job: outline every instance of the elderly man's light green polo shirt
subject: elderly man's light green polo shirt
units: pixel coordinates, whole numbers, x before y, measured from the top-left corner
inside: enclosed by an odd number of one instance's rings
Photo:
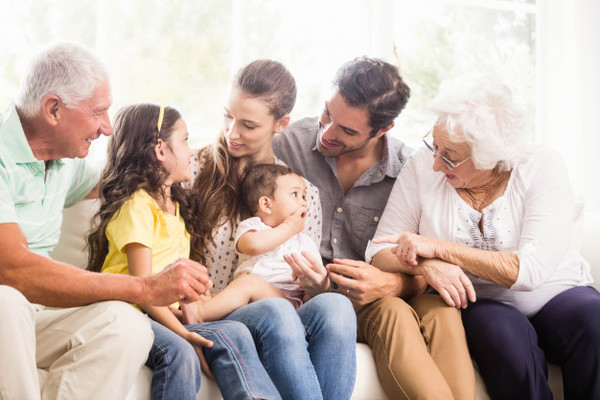
[[[0,223],[17,223],[27,239],[30,250],[41,255],[48,256],[57,243],[60,235],[63,208],[72,206],[85,197],[98,181],[100,172],[98,168],[84,159],[59,159],[51,161],[47,170],[44,162],[35,158],[27,141],[14,105],[10,104],[0,116]]]

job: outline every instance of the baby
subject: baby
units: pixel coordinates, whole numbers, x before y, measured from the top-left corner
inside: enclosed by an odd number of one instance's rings
[[[321,259],[317,246],[306,234],[302,233],[307,212],[306,187],[303,178],[286,166],[274,164],[259,164],[248,169],[241,186],[241,197],[253,217],[241,221],[236,231],[236,249],[240,254],[240,263],[232,281],[224,290],[205,302],[197,302],[195,307],[184,306],[184,317],[187,323],[210,321],[221,319],[233,311],[252,302],[269,297],[283,297],[289,299],[297,308],[307,300],[301,286],[293,275],[291,269],[284,259],[284,255],[305,251],[310,253],[317,261]]]

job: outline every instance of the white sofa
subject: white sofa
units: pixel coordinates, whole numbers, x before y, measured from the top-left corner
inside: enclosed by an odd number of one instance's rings
[[[60,241],[52,256],[55,258],[81,267],[86,264],[86,257],[83,237],[89,226],[89,221],[97,203],[90,200],[86,200],[73,207],[64,211],[63,229]],[[376,372],[373,358],[369,347],[364,344],[357,344],[357,375],[355,387],[352,396],[352,400],[388,400],[382,388]],[[574,235],[574,244],[592,265],[592,272],[597,281],[600,280],[600,219],[600,213],[586,215],[585,220],[579,217]],[[143,366],[138,375],[136,381],[126,400],[148,400],[150,396],[150,383],[152,372],[149,368]],[[215,383],[209,379],[203,376],[201,389],[196,398],[204,400],[218,400],[222,398]],[[549,380],[555,399],[563,399],[561,373],[558,367],[550,365],[549,372]],[[477,375],[477,400],[489,400],[482,380]],[[38,370],[42,383],[47,372],[43,370]],[[600,287],[596,282],[596,288]]]

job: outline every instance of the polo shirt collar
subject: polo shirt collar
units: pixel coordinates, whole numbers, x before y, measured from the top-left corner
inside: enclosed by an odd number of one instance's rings
[[[45,166],[45,162],[35,158],[27,140],[14,104],[12,102],[3,113],[0,123],[0,139],[9,151],[14,162],[18,164],[35,164],[39,163]],[[63,165],[64,161],[60,159],[55,159],[51,164],[51,168],[55,166],[59,167]]]

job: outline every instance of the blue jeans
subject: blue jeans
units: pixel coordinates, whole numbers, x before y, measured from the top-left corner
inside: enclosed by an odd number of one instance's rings
[[[201,383],[200,364],[197,356],[191,344],[158,322],[151,320],[151,325],[154,336],[154,340],[146,365],[154,370],[151,385],[151,400],[157,400],[179,399],[186,400],[195,400]]]
[[[356,316],[350,301],[345,297],[337,293],[325,293],[315,297],[296,310],[289,301],[281,298],[265,299],[240,308],[226,317],[227,321],[239,321],[246,325],[252,335],[261,361],[283,399],[329,399],[342,400],[350,398],[354,386],[356,371]]]
[[[233,321],[216,321],[207,323],[185,326],[188,330],[196,332],[206,338],[213,341],[213,347],[203,350],[224,399],[269,399],[280,400],[281,398],[258,358],[251,335],[243,324]],[[151,387],[151,396],[152,400],[163,399],[195,399],[201,383],[200,364],[193,347],[185,340],[170,330],[155,321],[151,321],[155,339],[146,365],[154,370]]]

